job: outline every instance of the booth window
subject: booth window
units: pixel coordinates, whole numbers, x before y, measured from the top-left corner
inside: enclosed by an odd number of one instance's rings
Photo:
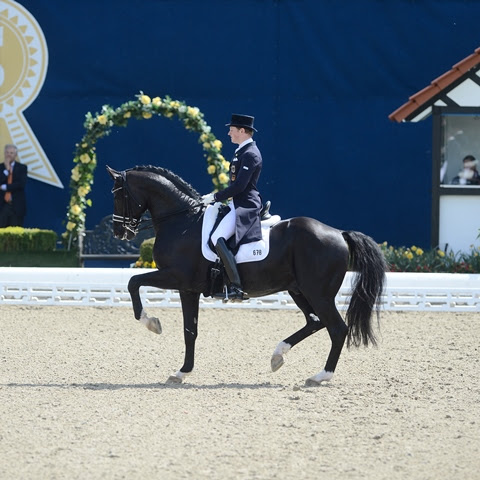
[[[447,185],[454,185],[460,187],[469,187],[468,174],[463,174],[463,159],[467,156],[471,155],[478,162],[477,169],[479,169],[480,163],[480,113],[474,114],[443,114],[441,122],[442,138],[440,152],[440,183],[442,186]]]

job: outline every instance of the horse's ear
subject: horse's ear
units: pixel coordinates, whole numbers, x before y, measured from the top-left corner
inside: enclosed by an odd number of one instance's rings
[[[107,165],[106,168],[108,172],[112,178],[113,180],[117,180],[117,179],[121,178],[121,173],[113,169]]]

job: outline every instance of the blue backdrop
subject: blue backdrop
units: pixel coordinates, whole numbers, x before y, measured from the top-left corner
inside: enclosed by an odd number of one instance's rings
[[[228,160],[235,149],[227,137],[225,124],[234,112],[256,116],[257,140],[265,161],[259,186],[264,200],[271,199],[273,212],[284,216],[309,215],[338,228],[359,230],[394,245],[430,245],[431,185],[431,120],[413,124],[393,124],[387,116],[411,96],[477,48],[480,2],[461,0],[344,0],[335,2],[314,0],[245,0],[238,2],[219,0],[86,0],[70,2],[63,0],[19,0],[41,25],[48,45],[49,65],[45,83],[35,102],[24,113],[66,189],[59,189],[31,179],[28,183],[28,213],[25,225],[64,231],[65,214],[70,195],[68,187],[75,144],[82,138],[85,113],[99,111],[104,103],[117,106],[132,98],[141,90],[153,97],[168,95],[200,108],[217,137],[224,142],[223,153]],[[111,183],[104,168],[106,164],[121,170],[139,164],[157,164],[172,169],[204,194],[213,189],[197,134],[187,132],[176,119],[157,118],[133,122],[125,129],[117,129],[97,144],[99,163],[91,197],[94,205],[87,210],[87,228],[93,227],[102,217],[112,212]]]

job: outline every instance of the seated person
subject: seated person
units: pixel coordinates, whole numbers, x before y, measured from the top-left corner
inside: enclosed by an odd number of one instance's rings
[[[473,155],[467,155],[463,160],[463,169],[459,172],[457,176],[453,178],[451,184],[456,185],[480,185],[480,174],[476,167],[478,162]]]

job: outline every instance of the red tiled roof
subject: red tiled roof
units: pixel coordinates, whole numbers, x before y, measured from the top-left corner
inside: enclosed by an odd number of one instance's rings
[[[438,94],[471,69],[480,63],[480,48],[476,48],[475,52],[456,64],[448,71],[431,82],[431,84],[410,97],[409,101],[390,114],[388,118],[393,121],[401,122],[433,97]]]

